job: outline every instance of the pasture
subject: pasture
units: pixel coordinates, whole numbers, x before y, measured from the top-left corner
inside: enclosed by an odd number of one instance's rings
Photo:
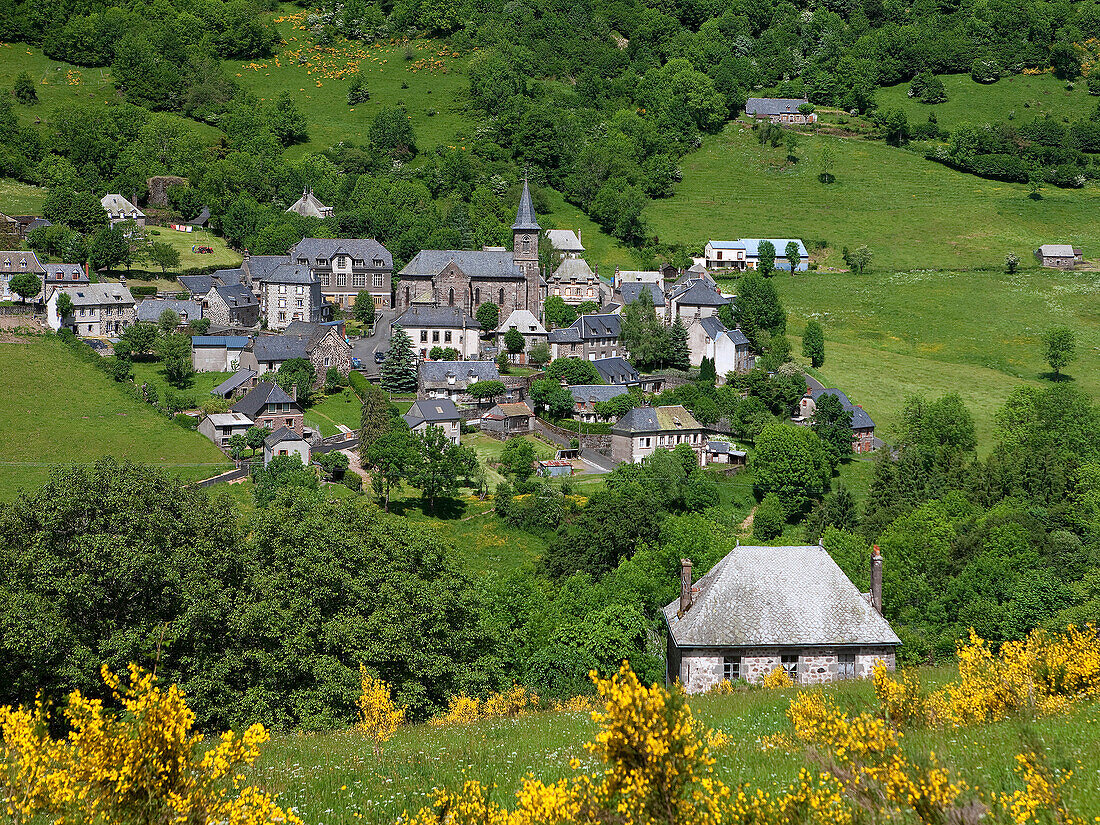
[[[7,178],[0,178],[0,213],[11,215],[32,215],[39,214],[47,193],[43,188],[27,184]]]
[[[20,488],[31,488],[44,482],[54,464],[91,462],[106,456],[143,462],[164,469],[188,481],[208,477],[229,468],[229,462],[211,442],[194,431],[185,430],[122,391],[105,374],[78,359],[56,339],[45,337],[28,337],[17,343],[0,343],[0,374],[7,389],[20,389],[0,394],[0,420],[6,422],[0,435],[0,501],[11,499]]]
[[[881,272],[897,269],[969,269],[1001,266],[1007,252],[1016,252],[1025,266],[1035,265],[1030,253],[1042,243],[1063,242],[1084,247],[1087,257],[1100,258],[1100,226],[1093,217],[1100,206],[1100,186],[1069,191],[1045,186],[1041,200],[1030,200],[1025,185],[989,181],[928,161],[916,153],[891,147],[880,142],[813,134],[799,135],[798,161],[789,163],[785,147],[761,147],[750,127],[740,121],[729,124],[722,133],[706,137],[700,150],[682,159],[683,181],[672,198],[652,202],[643,213],[652,232],[667,242],[682,242],[697,255],[708,240],[747,237],[800,237],[808,241],[822,239],[829,243],[824,265],[843,269],[842,247],[870,246],[874,254],[873,268]],[[835,183],[820,184],[822,150],[827,146],[833,151]]]

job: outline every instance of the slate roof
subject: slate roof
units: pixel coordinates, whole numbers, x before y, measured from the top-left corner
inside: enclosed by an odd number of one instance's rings
[[[821,546],[771,547],[740,546],[724,557],[696,583],[693,604],[682,618],[678,617],[679,598],[662,609],[675,644],[681,648],[708,647],[836,645],[899,645],[900,641],[887,622],[872,607]]]
[[[75,306],[93,306],[109,304],[134,304],[134,300],[129,290],[120,284],[110,283],[101,283],[97,284],[89,284],[59,290],[68,293]]]
[[[242,283],[243,279],[243,271],[239,268],[230,268],[228,269],[218,269],[211,273],[211,277],[216,281],[224,285],[234,285]]]
[[[192,347],[224,347],[228,349],[242,349],[246,347],[249,339],[245,336],[233,336],[208,335],[204,336],[191,336]]]
[[[217,285],[213,288],[219,296],[226,304],[229,308],[240,307],[258,306],[258,300],[254,294],[249,288],[242,284],[235,284],[233,285]]]
[[[202,308],[198,302],[174,299],[154,299],[150,298],[143,301],[136,306],[136,321],[156,323],[165,310],[172,310],[182,317],[186,316],[187,321],[195,320],[202,317]]]
[[[715,341],[726,330],[725,326],[717,316],[707,316],[697,321],[708,337]]]
[[[1044,257],[1074,257],[1075,252],[1072,245],[1064,244],[1045,244],[1039,247],[1040,254]]]
[[[823,395],[832,395],[838,397],[845,410],[852,413],[852,429],[874,428],[875,424],[873,420],[865,410],[852,404],[844,392],[835,388],[811,390],[811,396],[815,402]]]
[[[64,283],[73,284],[88,284],[90,280],[82,264],[51,263],[43,265],[47,285]]]
[[[498,420],[510,417],[530,417],[534,414],[532,410],[525,402],[503,402],[495,405],[484,417],[490,418]]]
[[[695,281],[691,285],[673,292],[670,296],[670,300],[674,300],[679,304],[693,306],[720,306],[730,304],[730,299],[723,296],[712,287],[701,281]]]
[[[263,277],[264,283],[289,284],[313,284],[316,280],[307,266],[290,263],[281,263]]]
[[[512,253],[506,250],[421,250],[413,258],[398,274],[403,277],[435,277],[453,261],[464,274],[481,278],[524,279],[524,274],[515,264]]]
[[[547,335],[547,330],[530,310],[518,310],[513,311],[503,323],[498,328],[498,333],[505,333],[514,326],[520,332],[525,335]]]
[[[273,382],[261,382],[232,406],[231,411],[242,413],[254,419],[264,408],[267,403],[294,403],[291,398],[283,389]]]
[[[281,443],[289,441],[305,441],[296,431],[284,426],[279,428],[267,436],[264,440],[264,445],[270,449]]]
[[[612,432],[624,434],[672,431],[702,430],[701,426],[686,408],[681,405],[655,407],[640,407],[632,409],[613,426]]]
[[[263,282],[279,265],[290,263],[291,259],[287,256],[270,255],[272,256],[249,256],[242,264],[242,269],[246,271],[254,282]]]
[[[179,276],[177,282],[193,296],[204,296],[209,293],[213,285],[213,278],[209,275],[196,275],[194,276]]]
[[[438,328],[461,329],[481,329],[480,324],[460,307],[425,305],[412,305],[391,325],[399,325],[405,328]]]
[[[673,284],[673,288],[684,287],[696,282],[701,282],[706,284],[713,288],[717,288],[717,283],[714,278],[709,275],[705,269],[700,270],[692,268],[687,271]]]
[[[28,235],[36,229],[49,227],[53,225],[52,222],[44,218],[36,217],[27,224],[24,230],[24,235]]]
[[[366,266],[373,267],[374,259],[382,259],[384,268],[393,269],[393,256],[377,239],[340,239],[304,238],[290,249],[290,255],[294,260],[304,258],[311,262],[321,258],[330,261],[342,253],[352,258],[363,261]]]
[[[293,212],[306,217],[312,217],[324,219],[330,216],[333,210],[322,203],[313,195],[312,191],[305,191],[301,197],[285,211],[288,212]]]
[[[430,424],[437,422],[459,420],[460,415],[453,401],[449,399],[427,399],[415,401],[404,417],[411,429],[421,423],[426,422]]]
[[[548,283],[577,282],[591,283],[597,280],[596,275],[585,260],[578,258],[565,258],[548,279]]]
[[[628,389],[625,385],[620,384],[616,385],[572,385],[568,388],[574,399],[575,403],[581,404],[603,402],[608,401],[615,397],[628,393]]]
[[[754,116],[768,116],[786,113],[797,113],[800,105],[808,103],[808,99],[770,98],[748,98],[745,107],[745,113]]]
[[[418,379],[425,384],[447,384],[449,375],[455,375],[456,382],[467,383],[473,383],[479,381],[500,380],[499,369],[494,361],[425,361],[418,364]]]
[[[189,225],[202,227],[208,223],[211,217],[211,213],[208,207],[203,206],[199,215],[189,222]]]
[[[621,283],[663,283],[663,275],[661,271],[620,270],[618,270],[618,277]]]
[[[243,368],[238,370],[235,374],[214,388],[211,392],[212,395],[216,395],[224,398],[229,396],[233,392],[258,375],[254,370],[247,368]]]
[[[574,326],[563,328],[548,331],[548,343],[580,343],[582,339],[580,330]]]
[[[726,330],[725,335],[736,345],[748,345],[751,343],[745,334],[738,328],[731,330]]]
[[[642,293],[646,291],[650,292],[655,307],[661,307],[665,306],[665,299],[664,292],[660,284],[653,283],[625,282],[620,285],[620,293],[622,297],[622,304],[624,307],[632,303],[638,299]]]
[[[257,337],[253,343],[253,353],[259,363],[283,362],[295,358],[308,358],[308,338],[297,336],[275,335],[262,335]]]
[[[559,229],[547,230],[546,235],[553,248],[562,252],[582,252],[586,250],[581,243],[579,236],[573,230]]]
[[[207,416],[214,426],[219,427],[230,427],[253,426],[253,420],[249,417],[241,413],[232,412],[226,413],[213,413]]]
[[[43,266],[33,251],[11,250],[0,251],[0,273],[7,273],[26,272],[39,273],[43,272]],[[3,267],[4,261],[10,261],[10,267]],[[24,259],[27,263],[26,268],[20,265]]]
[[[110,214],[121,214],[125,217],[137,216],[138,217],[144,217],[144,213],[126,198],[119,194],[106,194],[101,199],[101,206]]]
[[[615,383],[634,382],[640,380],[640,374],[624,357],[616,356],[596,360],[592,362],[603,380],[609,384]]]
[[[578,329],[583,339],[604,338],[618,338],[621,332],[621,317],[613,314],[593,314],[579,316],[572,326]]]
[[[525,179],[515,222],[513,225],[513,230],[540,230],[536,217],[531,197],[527,180]]]

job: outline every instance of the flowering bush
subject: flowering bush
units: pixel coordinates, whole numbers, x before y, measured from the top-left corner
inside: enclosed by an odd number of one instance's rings
[[[50,713],[41,702],[33,709],[0,707],[0,795],[7,800],[7,814],[17,823],[45,813],[57,825],[93,822],[142,823],[165,822],[194,823],[222,822],[244,825],[267,823],[300,823],[299,819],[255,787],[242,786],[241,766],[252,765],[269,736],[261,724],[252,726],[242,735],[225,732],[214,747],[202,750],[203,736],[191,733],[195,718],[176,685],[162,691],[154,676],[130,664],[128,685],[104,666],[101,675],[123,712],[117,714],[103,707],[102,701],[85,698],[78,690],[70,693],[63,715],[70,730],[65,738],[53,739],[49,733]]]
[[[524,686],[515,685],[510,689],[502,693],[491,694],[484,700],[459,694],[450,698],[447,712],[430,720],[430,724],[438,726],[442,725],[468,723],[483,719],[516,717],[524,715],[538,709],[539,696]]]
[[[782,689],[794,687],[794,682],[780,665],[778,666],[761,679],[760,685],[765,688],[770,689]]]
[[[360,665],[361,683],[361,694],[357,701],[360,716],[359,729],[374,741],[376,755],[380,750],[381,745],[388,740],[404,721],[406,708],[397,708],[392,699],[391,690],[388,684],[369,673],[364,665]]]

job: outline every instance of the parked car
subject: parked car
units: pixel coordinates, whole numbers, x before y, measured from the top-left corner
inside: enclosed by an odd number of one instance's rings
[[[384,362],[388,353],[388,351],[376,350],[374,354],[374,359],[376,364],[380,364]]]
[[[362,369],[362,361],[357,357],[351,357],[351,364],[352,368],[357,370]]]

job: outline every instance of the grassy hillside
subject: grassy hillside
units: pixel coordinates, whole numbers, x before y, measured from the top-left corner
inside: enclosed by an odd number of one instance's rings
[[[1049,370],[1043,359],[1040,335],[1054,325],[1065,324],[1076,330],[1079,356],[1066,370],[1080,388],[1094,396],[1100,393],[1100,374],[1094,354],[1100,343],[1100,276],[1091,272],[1067,273],[1036,269],[1010,276],[1001,272],[901,272],[897,273],[780,275],[775,280],[788,311],[790,332],[798,335],[811,317],[823,323],[827,340],[825,365],[817,372],[822,381],[840,387],[872,414],[880,428],[892,428],[905,395],[914,392],[930,396],[959,391],[974,415],[982,448],[992,447],[994,413],[1017,383],[1038,383]]]
[[[838,255],[843,246],[868,245],[874,252],[876,270],[999,266],[1007,252],[1014,251],[1030,266],[1030,252],[1042,243],[1056,240],[1083,246],[1087,257],[1100,257],[1100,226],[1092,218],[1100,204],[1100,186],[1071,191],[1045,187],[1042,200],[1029,200],[1025,186],[989,181],[958,172],[882,143],[817,135],[800,136],[799,162],[787,163],[785,148],[760,147],[750,129],[736,122],[717,135],[706,138],[701,149],[682,160],[684,178],[673,198],[651,203],[644,214],[652,230],[665,241],[681,241],[700,252],[708,238],[791,237],[826,240],[830,244],[829,265],[844,266]],[[817,181],[823,145],[833,148],[835,183],[826,186]]]
[[[4,178],[0,178],[0,213],[11,215],[31,215],[39,213],[47,193],[45,189]]]
[[[254,773],[266,788],[276,791],[308,824],[395,823],[405,810],[412,812],[430,800],[432,787],[458,788],[471,777],[488,783],[496,800],[511,803],[524,775],[530,772],[543,782],[572,775],[567,762],[576,757],[586,769],[592,764],[582,745],[596,732],[588,714],[556,712],[442,728],[417,726],[400,729],[377,760],[369,743],[357,732],[276,736]],[[1052,767],[1075,770],[1066,800],[1070,809],[1089,820],[1100,813],[1100,789],[1094,779],[1100,769],[1100,752],[1093,746],[1100,733],[1100,702],[1080,704],[1072,713],[1024,723],[1018,720],[949,732],[913,731],[901,741],[911,756],[933,750],[944,765],[981,788],[1014,789],[1013,756],[1032,745],[1045,748]],[[692,698],[691,707],[706,725],[726,732],[732,743],[716,754],[716,773],[727,784],[746,782],[770,791],[793,781],[807,761],[804,751],[761,748],[763,736],[791,730],[784,712],[796,691],[755,691],[725,696]],[[874,700],[870,683],[856,682],[827,688],[845,708],[867,707]]]
[[[547,216],[557,228],[579,231],[582,244],[586,249],[584,257],[594,269],[599,266],[601,275],[610,280],[615,268],[628,269],[637,268],[638,264],[630,249],[625,248],[615,239],[606,233],[577,207],[565,201],[564,197],[555,190],[547,189],[552,208]],[[545,226],[549,224],[540,217],[540,222]]]
[[[1058,118],[1076,119],[1091,113],[1097,105],[1097,98],[1090,96],[1083,81],[1075,84],[1074,89],[1068,91],[1065,81],[1058,80],[1049,74],[1035,76],[1015,75],[1003,78],[994,84],[978,84],[967,75],[939,75],[945,86],[948,101],[929,106],[907,96],[908,83],[881,89],[875,97],[881,108],[901,108],[912,124],[926,121],[930,111],[934,111],[941,128],[952,129],[961,124],[1004,122],[1013,115],[1017,123],[1049,115]]]
[[[19,488],[37,486],[48,477],[50,466],[59,463],[83,463],[107,456],[140,461],[169,470],[186,479],[204,478],[229,467],[226,459],[214,445],[198,433],[183,429],[125,394],[102,373],[75,358],[57,339],[29,338],[20,343],[0,343],[0,372],[9,391],[0,395],[0,457],[0,500],[10,499]]]

